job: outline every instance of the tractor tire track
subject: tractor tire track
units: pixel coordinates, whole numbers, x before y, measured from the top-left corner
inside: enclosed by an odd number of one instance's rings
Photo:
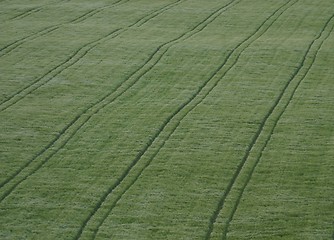
[[[149,17],[143,18],[138,21],[131,26],[131,27],[133,26],[140,27],[146,23],[150,20],[164,12],[177,5],[186,0],[178,0],[176,1],[171,3],[167,5],[161,9],[154,11],[150,14],[153,17]]]
[[[39,31],[19,39],[1,48],[0,49],[0,57],[4,56],[16,49],[27,41],[30,41],[50,33],[56,30],[65,25],[78,23],[83,21],[94,15],[108,7],[108,8],[118,6],[116,5],[124,4],[120,1],[124,1],[124,0],[120,0],[110,5],[101,7],[101,8],[91,10],[84,14],[70,21],[63,23],[62,23],[47,27]],[[123,3],[127,2],[129,0],[125,0],[125,2]],[[91,12],[95,12],[94,14]]]
[[[27,168],[44,155],[46,155],[44,160],[41,161],[28,175],[24,177],[4,192],[0,198],[0,202],[4,200],[18,185],[39,169],[69,141],[89,120],[92,116],[96,114],[103,108],[112,102],[126,91],[132,86],[146,73],[160,60],[167,50],[161,51],[161,56],[158,56],[157,61],[154,58],[157,54],[162,46],[174,41],[172,40],[161,45],[151,54],[145,63],[141,66],[127,79],[123,82],[117,86],[115,90],[109,93],[87,108],[80,113],[68,124],[67,124],[54,140],[53,140],[42,150],[31,159],[22,167],[10,177],[2,183],[0,185],[1,188],[5,188],[8,183],[12,181]],[[147,67],[151,61],[156,61],[153,65]],[[119,35],[121,32],[117,30],[113,33]],[[142,74],[141,72],[146,66],[147,68]],[[156,14],[152,14],[152,18],[157,16]],[[185,35],[186,34],[181,34],[180,38]],[[143,17],[147,19],[147,16]],[[127,30],[125,29],[121,30],[123,31]]]
[[[8,44],[0,49],[0,57],[4,56],[8,54],[20,46],[27,41],[33,40],[41,36],[43,36],[58,29],[61,25],[64,25],[64,23],[62,24],[60,24],[48,27],[27,36],[19,39],[9,44]]]
[[[82,22],[91,17],[99,13],[108,8],[117,6],[125,3],[129,1],[130,0],[118,0],[111,5],[103,6],[96,9],[91,10],[84,14],[80,16],[76,19],[70,22],[71,23],[76,24],[80,22]]]
[[[143,25],[150,20],[154,19],[156,17],[164,12],[177,5],[188,0],[177,0],[174,2],[170,3],[159,9],[151,11],[150,13],[143,17],[139,19],[135,22],[128,26],[127,28],[138,27],[139,27]]]
[[[131,87],[145,74],[152,69],[163,56],[171,46],[175,45],[179,42],[189,38],[199,32],[203,30],[207,25],[213,21],[219,16],[241,0],[233,0],[229,2],[229,3],[218,9],[211,14],[196,26],[187,32],[174,39],[159,46],[142,67],[135,72],[132,76],[135,76],[135,74],[139,73],[138,77],[134,77],[134,80],[127,85],[129,86],[124,86],[124,82],[119,86],[117,87],[116,91],[120,89],[120,93],[114,94],[115,96],[111,93],[104,97],[95,104],[83,112],[90,112],[87,118],[87,115],[83,122],[79,127],[75,129],[73,134],[71,134],[69,138],[63,142],[59,148],[49,155],[48,155],[46,159],[33,170],[29,176],[35,172],[43,166],[45,162],[49,159],[61,149],[74,135],[91,117],[104,107],[111,103],[117,98],[122,95],[125,91]],[[11,188],[1,197],[0,201],[4,200],[23,180],[27,179],[28,176],[26,176],[17,183]],[[79,115],[79,117],[77,117],[78,121],[81,120]],[[142,74],[139,70],[143,70]],[[47,152],[47,149],[44,151],[42,152]],[[67,130],[65,128],[64,132]],[[60,139],[60,136],[57,138]],[[51,146],[54,148],[54,145]]]
[[[30,165],[32,161],[33,161],[39,157],[48,149],[52,147],[69,128],[79,120],[81,116],[86,114],[91,108],[88,108],[75,117],[73,120],[62,129],[55,139],[50,142],[44,149],[39,152],[29,161],[19,169],[10,177],[1,183],[0,184],[0,189],[9,182],[16,176],[24,169]],[[171,5],[174,5],[185,0],[179,0],[173,3],[172,3],[165,6],[161,9],[154,11],[147,16],[143,17],[133,24],[128,27],[138,26],[139,24],[142,25],[142,20],[149,21],[146,19],[151,19],[155,17],[159,14],[169,9]],[[42,77],[40,79],[57,69],[66,63],[70,67],[82,58],[75,60],[70,60],[79,53],[84,47],[90,45],[88,44],[78,50],[70,57],[63,63],[57,66]],[[122,29],[117,29],[107,35],[106,37],[113,35],[113,38],[116,37],[123,32],[125,32],[120,30]],[[91,46],[82,53],[85,54],[95,46]],[[144,64],[141,68],[145,66],[152,58],[153,53],[148,60]],[[57,75],[64,71],[66,69],[62,69],[58,71]],[[104,100],[104,98],[95,104],[96,105]],[[96,43],[102,39],[91,42]],[[122,86],[117,86],[116,89],[120,88]],[[2,111],[0,108],[0,112]],[[0,200],[1,202],[1,197]]]
[[[48,6],[54,4],[58,4],[62,2],[66,1],[68,0],[61,0],[59,1],[50,3],[46,4],[45,4],[42,6],[31,8],[9,19],[10,20],[18,20],[28,16],[32,14],[40,11],[46,6]]]
[[[207,231],[205,239],[207,240],[211,238],[211,233],[212,235],[214,225],[217,219],[219,214],[222,210],[224,206],[225,202],[225,201],[231,190],[233,186],[248,158],[255,144],[263,129],[265,122],[269,116],[270,116],[274,109],[277,105],[280,99],[284,93],[285,89],[283,89],[283,90],[277,100],[276,100],[274,105],[270,110],[266,116],[263,122],[261,122],[260,126],[256,133],[253,137],[250,144],[247,149],[245,154],[237,168],[232,178],[220,200],[213,214],[210,219],[209,224],[208,231]],[[279,15],[276,19],[280,16],[289,8],[298,2],[300,0],[296,0],[291,3],[291,1],[290,1],[284,5],[285,7],[288,3],[289,4]]]
[[[34,7],[36,8],[32,8],[20,14],[9,19],[10,20],[18,20],[30,15],[37,12],[41,11],[43,7]]]
[[[333,14],[329,20],[326,23],[317,36],[310,44],[307,49],[299,66],[293,75],[284,88],[278,99],[276,101],[274,106],[270,109],[269,114],[266,115],[264,119],[258,134],[253,145],[257,145],[262,144],[258,154],[255,158],[254,163],[250,164],[250,169],[243,174],[247,176],[246,180],[243,184],[241,181],[242,186],[236,195],[238,195],[233,207],[229,215],[226,223],[223,230],[223,239],[226,239],[229,226],[232,220],[240,202],[245,189],[250,181],[253,174],[256,168],[262,157],[263,153],[271,139],[277,125],[282,116],[291,102],[298,88],[309,72],[313,66],[319,52],[324,42],[327,40],[334,28],[334,24],[330,27],[330,22],[334,20],[334,15]],[[269,128],[269,134],[265,138],[264,143],[259,143],[260,136],[262,132],[265,132],[265,128]],[[270,126],[271,118],[276,110],[280,104],[285,104],[279,111],[278,115],[272,122],[274,123]],[[249,161],[250,157],[250,152],[245,157],[245,161]],[[315,53],[313,56],[309,56],[313,48],[315,48]],[[282,101],[284,98],[284,94],[288,95],[285,103]],[[296,78],[298,83],[295,83],[295,86],[291,86]],[[287,93],[288,88],[292,88],[291,93]],[[307,59],[311,59],[309,63],[307,63]],[[321,42],[316,46],[317,41]],[[325,30],[329,28],[328,32]],[[300,75],[300,79],[298,80],[299,75]],[[300,73],[304,70],[304,73]],[[320,39],[324,36],[322,40]]]
[[[38,78],[29,85],[22,89],[18,92],[11,96],[0,104],[0,112],[4,111],[24,98],[50,81],[83,58],[85,55],[99,44],[110,39],[117,37],[120,33],[124,31],[124,29],[117,29],[109,33],[101,38],[86,44],[77,50],[69,57],[63,62],[59,64],[50,70],[42,76]]]
[[[99,44],[103,42],[116,37],[120,34],[126,31],[130,28],[135,26],[138,27],[157,16],[165,11],[185,0],[179,0],[167,5],[162,8],[155,11],[139,19],[139,20],[125,28],[120,28],[115,30],[103,37],[99,39],[86,44],[80,48],[76,51],[69,57],[63,62],[59,64],[47,72],[42,76],[33,81],[31,84],[23,88],[17,92],[8,97],[0,103],[0,112],[4,111],[25,97],[44,85],[70,67],[76,63],[82,58],[90,51],[94,48]],[[49,29],[42,35],[44,35],[59,28],[58,26]],[[121,2],[119,1],[114,4]]]
[[[150,149],[153,144],[159,141],[159,139],[169,126],[171,129],[167,135],[162,141],[155,151],[140,170],[136,174],[132,181],[125,186],[123,190],[120,190],[120,193],[106,212],[105,214],[101,213],[101,219],[93,231],[94,239],[96,236],[98,231],[117,203],[126,192],[133,185],[143,172],[150,164],[155,157],[163,147],[170,137],[176,130],[183,119],[197,106],[206,98],[219,82],[236,63],[243,51],[253,42],[265,33],[269,28],[277,19],[280,15],[298,1],[296,1],[289,5],[290,1],[286,3],[277,10],[261,24],[261,25],[252,35],[248,37],[234,48],[234,50],[230,52],[226,59],[204,84],[195,92],[193,96],[184,103],[171,115],[165,120],[153,137],[152,137],[144,148],[137,156],[116,182],[109,189],[102,197],[99,203],[95,207],[92,214],[90,216],[85,222],[76,239],[80,238],[83,230],[91,219],[96,214],[98,210],[104,207],[105,208],[104,204],[111,194],[113,192],[122,187],[121,184],[126,181],[125,179],[136,166],[137,164]],[[219,73],[231,58],[233,62],[223,74],[220,78],[219,76],[209,88],[208,85]],[[231,57],[233,53],[240,48],[242,48],[234,60]],[[172,121],[179,117],[179,119],[174,126],[170,126]],[[272,18],[276,18],[266,26],[265,25]],[[196,97],[203,95],[202,97],[195,102]],[[188,108],[184,113],[181,111]],[[189,105],[193,102],[193,106]],[[259,36],[255,35],[259,34]]]
[[[232,0],[227,4],[220,8],[215,11],[191,30],[172,40],[159,46],[155,52],[151,56],[148,62],[145,63],[144,67],[160,52],[160,56],[158,56],[154,63],[150,66],[133,81],[124,91],[120,93],[119,97],[127,90],[132,87],[135,83],[155,66],[160,60],[168,50],[171,47],[181,41],[184,41],[189,38],[200,32],[204,29],[224,12],[241,1],[242,0]],[[114,190],[116,187],[120,185],[132,169],[136,166],[138,162],[141,158],[164,129],[165,127],[176,114],[175,112],[165,123],[159,130],[154,137],[149,140],[145,147],[135,158],[122,174],[118,180],[102,195],[99,201],[95,206],[93,210],[85,220],[79,230],[74,239],[79,239],[81,236],[88,223],[91,219],[101,207],[108,197]],[[177,112],[181,111],[185,105],[184,103],[178,110]],[[94,230],[94,239],[95,237],[98,230]],[[107,103],[102,107],[104,107],[112,102],[113,100],[111,102]],[[96,113],[102,109],[103,108],[99,108]],[[103,224],[101,222],[97,229]]]

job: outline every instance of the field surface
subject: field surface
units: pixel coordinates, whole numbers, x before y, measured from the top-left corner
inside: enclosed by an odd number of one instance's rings
[[[334,0],[112,0],[0,0],[0,239],[204,239],[289,239],[293,240],[334,239]]]

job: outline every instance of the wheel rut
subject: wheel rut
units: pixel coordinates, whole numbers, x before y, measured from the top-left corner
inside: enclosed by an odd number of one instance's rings
[[[191,111],[205,99],[215,87],[218,83],[236,63],[243,51],[253,42],[265,33],[273,23],[272,18],[276,17],[276,19],[285,11],[284,7],[290,7],[288,2],[275,11],[271,16],[266,19],[256,31],[242,42],[237,45],[230,53],[226,59],[216,70],[204,84],[194,93],[192,97],[185,102],[173,113],[168,117],[155,134],[122,175],[120,179],[116,182],[102,198],[98,204],[94,209],[93,213],[85,223],[83,226],[84,229],[95,215],[99,215],[95,221],[96,222],[95,227],[90,226],[89,229],[93,229],[93,238],[95,238],[101,226],[121,198],[136,181],[163,147],[170,137],[175,131],[181,122],[188,114]],[[141,163],[142,167],[138,167],[138,161],[144,162],[142,158],[146,158],[145,163]],[[126,179],[130,174],[132,175],[131,180]],[[111,193],[116,192],[118,193],[111,197]],[[80,237],[83,231],[81,229],[79,236]],[[113,201],[109,199],[114,198]],[[153,152],[150,154],[147,152]]]
[[[325,24],[321,31],[309,45],[304,55],[302,60],[293,75],[289,80],[264,119],[253,141],[249,151],[244,157],[244,162],[248,162],[247,167],[244,163],[234,180],[231,187],[231,194],[233,190],[233,196],[231,196],[233,205],[230,209],[231,209],[227,215],[228,216],[223,229],[223,239],[227,238],[228,229],[240,202],[244,192],[251,179],[252,176],[256,168],[262,157],[263,153],[271,139],[277,125],[282,116],[285,112],[300,85],[310,71],[323,44],[330,35],[334,28],[334,15],[329,19]],[[256,148],[260,149],[258,151],[252,150]],[[244,182],[240,179],[247,179]],[[220,210],[222,212],[223,205]]]
[[[132,81],[131,77],[135,77],[135,81],[139,79],[141,72],[140,72],[152,59],[157,51],[155,51],[143,65],[138,69],[124,82],[117,86],[115,90],[104,96],[92,105],[86,108],[73,119],[61,130],[59,134],[31,159],[7,179],[0,183],[0,189],[13,180],[27,168],[44,156],[44,159],[38,166],[32,167],[36,169],[31,173],[34,173],[66,144],[81,128],[88,120],[100,110],[123,94],[128,88],[135,83],[132,83],[126,87],[127,81]],[[78,61],[93,48],[102,41],[106,41],[107,39],[114,38],[128,29],[128,28],[124,29],[119,29],[115,30],[104,37],[84,46],[84,47],[78,50],[62,64],[58,65],[59,66],[49,71],[49,73],[54,73],[59,74],[67,68],[73,65]],[[128,27],[135,27],[140,24],[142,19],[152,19],[167,10],[169,5],[174,5],[183,1],[181,0],[163,7],[143,17]],[[14,189],[31,174],[23,178],[6,191],[0,198],[0,203]],[[0,105],[0,112],[8,108],[8,105],[4,106]],[[37,89],[23,89],[27,91],[32,91]],[[10,105],[14,104],[21,99],[17,99]],[[37,82],[43,85],[47,82]],[[65,68],[63,64],[67,64]],[[72,56],[78,56],[75,58]]]

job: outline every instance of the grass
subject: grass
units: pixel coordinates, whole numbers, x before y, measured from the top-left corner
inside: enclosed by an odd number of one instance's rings
[[[333,194],[333,127],[331,122],[334,112],[332,105],[333,30],[334,26],[333,4],[327,0],[315,2],[307,0],[252,1],[200,1],[196,0],[166,1],[74,1],[29,1],[25,3],[1,1],[0,74],[0,96],[0,239],[279,239],[330,239],[333,235],[334,203]]]

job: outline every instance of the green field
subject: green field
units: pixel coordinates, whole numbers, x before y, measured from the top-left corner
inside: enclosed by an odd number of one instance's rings
[[[334,239],[334,0],[123,0],[0,0],[0,239],[189,239],[276,239],[307,240]]]

